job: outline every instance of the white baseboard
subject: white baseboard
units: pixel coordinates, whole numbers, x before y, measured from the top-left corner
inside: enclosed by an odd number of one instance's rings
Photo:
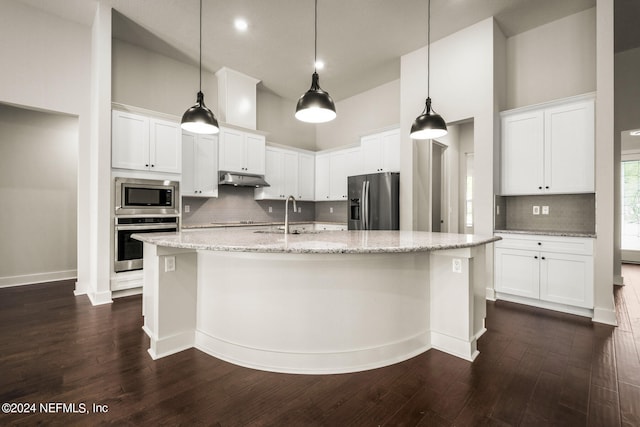
[[[0,288],[27,285],[64,280],[73,279],[77,277],[77,270],[66,270],[62,271],[30,274],[26,275],[14,276],[0,277]]]
[[[113,302],[112,295],[111,291],[104,291],[102,292],[88,292],[87,295],[89,297],[90,301],[94,306],[98,305],[109,304]]]
[[[625,285],[624,281],[624,277],[621,275],[615,275],[614,278],[614,285],[621,285],[621,286]]]
[[[617,326],[617,320],[615,310],[605,309],[595,307],[592,319],[593,322],[606,324],[608,325]]]

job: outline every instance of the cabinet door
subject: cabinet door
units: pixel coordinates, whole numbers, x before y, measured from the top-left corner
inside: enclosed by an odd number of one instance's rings
[[[259,135],[245,134],[245,141],[246,145],[245,154],[245,171],[252,174],[263,175],[265,174],[265,144],[266,146],[265,136]]]
[[[230,129],[221,128],[219,135],[219,169],[223,171],[236,172],[241,173],[245,171],[245,163],[244,159],[245,147],[244,134],[243,132]]]
[[[591,192],[595,191],[594,180],[594,101],[588,100],[551,108],[545,111],[545,187],[547,192],[558,193],[568,193]]]
[[[255,198],[259,200],[268,199],[280,199],[284,198],[283,159],[283,153],[279,150],[271,148],[266,148],[265,156],[265,180],[269,183],[270,187],[263,187],[255,190]]]
[[[195,157],[194,161],[196,173],[195,176],[195,185],[198,192],[198,196],[218,197],[218,137],[214,135],[198,135],[197,140],[196,149],[194,153]],[[184,170],[183,172],[183,180],[184,178]]]
[[[150,170],[159,172],[180,173],[182,165],[181,157],[182,151],[180,146],[181,138],[181,129],[177,123],[155,119],[150,119],[150,152],[149,156],[150,162]]]
[[[298,153],[294,152],[283,152],[283,192],[285,198],[291,195],[297,198],[298,194]]]
[[[112,167],[117,168],[139,170],[148,170],[150,166],[149,161],[149,119],[143,116],[114,110],[112,114]]]
[[[346,200],[347,190],[347,153],[343,151],[339,151],[330,154],[330,165],[329,169],[330,177],[330,200]]]
[[[495,285],[496,291],[531,298],[539,298],[539,252],[511,249],[495,248]]]
[[[361,138],[362,169],[363,174],[382,172],[384,162],[383,155],[383,142],[381,133]]]
[[[325,201],[330,199],[330,157],[327,153],[322,155],[317,155],[315,161],[315,201]]]
[[[350,176],[359,175],[364,173],[363,171],[362,152],[360,147],[343,150],[345,151],[346,157],[346,163],[344,175],[344,187],[345,199],[347,192],[347,178]]]
[[[313,201],[315,197],[315,156],[307,154],[300,153],[298,157],[298,199],[302,200]]]
[[[385,132],[382,135],[382,144],[383,172],[400,172],[400,132],[399,128],[394,130]]]
[[[196,195],[195,181],[196,169],[195,159],[196,135],[186,132],[182,134],[182,173],[180,185],[180,192],[182,196],[191,196]]]
[[[506,116],[502,118],[502,133],[501,138],[502,146],[501,173],[502,195],[537,194],[542,192],[544,187],[543,178],[543,150],[544,144],[543,119],[543,111],[533,111]]]
[[[593,309],[593,257],[589,256],[541,252],[540,257],[540,298],[547,301]]]

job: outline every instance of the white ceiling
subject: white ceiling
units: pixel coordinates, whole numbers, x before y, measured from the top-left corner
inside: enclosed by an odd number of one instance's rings
[[[313,22],[314,0],[203,0],[203,68],[214,72],[224,65],[261,80],[263,87],[285,98],[295,99],[308,89],[313,69]],[[321,87],[339,100],[398,78],[400,70],[400,56],[427,44],[427,0],[318,0],[318,57],[326,62],[326,69],[319,71]],[[186,62],[198,63],[198,0],[101,0],[110,3],[116,11],[113,21],[113,36],[117,38]],[[431,0],[432,21],[431,40],[435,41],[493,15],[507,37],[514,35],[595,6],[596,0]],[[96,0],[20,0],[30,5],[87,25],[92,23]],[[249,23],[248,32],[240,34],[233,28],[233,19],[243,16]],[[616,7],[637,7],[639,0],[616,0]]]

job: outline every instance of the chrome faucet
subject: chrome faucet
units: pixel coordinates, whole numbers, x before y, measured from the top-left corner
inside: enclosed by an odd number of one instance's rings
[[[286,200],[285,203],[285,223],[284,227],[285,229],[284,231],[285,235],[289,234],[288,210],[288,204],[289,200],[293,200],[293,205],[294,213],[297,209],[296,204],[296,200],[293,195],[289,195]]]

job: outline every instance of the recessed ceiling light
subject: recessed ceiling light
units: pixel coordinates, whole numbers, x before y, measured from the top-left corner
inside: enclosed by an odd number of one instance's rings
[[[248,28],[248,24],[246,20],[242,18],[236,18],[234,22],[234,25],[237,30],[243,32],[247,30]]]
[[[321,70],[324,69],[325,64],[324,63],[322,60],[317,60],[315,64],[315,66],[317,70]]]
[[[636,131],[631,131],[630,134],[632,136],[640,136],[640,130],[634,130]]]

